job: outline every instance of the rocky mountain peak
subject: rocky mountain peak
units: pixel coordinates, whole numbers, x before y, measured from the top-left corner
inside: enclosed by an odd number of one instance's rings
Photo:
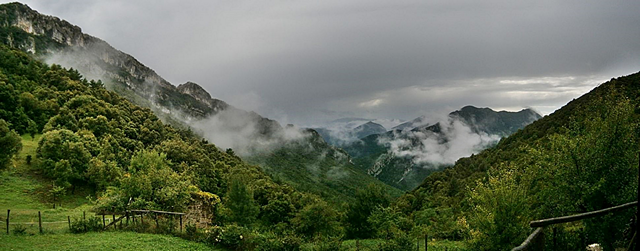
[[[209,93],[203,88],[199,85],[193,82],[186,82],[186,83],[178,85],[177,90],[183,94],[187,94],[202,102],[206,102],[211,99],[211,97]]]

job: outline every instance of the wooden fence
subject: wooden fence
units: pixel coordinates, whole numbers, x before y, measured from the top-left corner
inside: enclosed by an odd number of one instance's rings
[[[638,206],[638,201],[632,202],[612,207],[575,215],[532,221],[529,223],[530,227],[535,228],[535,231],[519,246],[512,249],[512,251],[537,250],[545,250],[545,228],[552,225],[577,221],[585,219],[592,218],[627,209]],[[635,233],[637,233],[638,224],[636,224],[636,228],[631,242],[634,243],[635,237]],[[637,246],[637,241],[635,250],[640,250]],[[556,241],[554,238],[554,244]],[[631,249],[631,243],[629,247]]]
[[[102,217],[103,229],[107,229],[113,225],[115,230],[117,227],[117,223],[120,222],[122,227],[122,220],[126,219],[126,225],[129,225],[130,220],[134,222],[138,220],[142,223],[144,223],[144,216],[151,213],[151,219],[155,221],[157,228],[158,226],[158,219],[157,215],[169,215],[172,217],[179,216],[179,222],[180,230],[182,233],[183,227],[183,217],[184,213],[152,210],[128,210],[121,213],[98,213],[95,215],[101,215]],[[41,211],[38,211],[38,222],[11,222],[11,210],[7,209],[7,216],[5,220],[6,226],[6,234],[11,234],[11,225],[38,225],[38,232],[43,234],[43,224],[60,224],[67,223],[70,230],[71,228],[71,217],[67,216],[67,221],[52,221],[44,222]],[[86,220],[86,212],[83,212],[82,218]],[[105,215],[111,215],[113,219],[107,219]],[[118,219],[115,215],[119,215]]]

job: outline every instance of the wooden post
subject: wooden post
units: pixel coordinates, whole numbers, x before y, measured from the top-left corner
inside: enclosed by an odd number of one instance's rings
[[[71,227],[70,216],[68,216],[68,222],[69,228],[71,231]]]
[[[83,211],[83,220],[86,220],[86,213],[87,212]]]
[[[106,227],[105,217],[104,213],[102,216],[103,222],[103,228]]]
[[[182,215],[179,216],[180,220],[180,232],[182,232],[183,228],[183,219]]]
[[[140,221],[141,219],[141,224],[144,225],[144,214],[145,213],[141,214]]]
[[[425,240],[425,251],[429,250],[428,249],[428,234],[425,234],[425,238],[424,236]]]
[[[117,226],[115,222],[115,214],[113,214],[113,220],[114,230],[117,229]]]
[[[42,235],[43,232],[42,227],[41,212],[39,211],[38,211],[39,223],[39,231]]]
[[[638,182],[637,195],[638,203],[636,206],[637,210],[636,215],[636,219],[635,230],[636,234],[638,234],[640,229],[640,153],[639,151],[639,156],[638,175]],[[635,249],[636,251],[640,251],[640,242],[637,238],[635,241]]]
[[[128,227],[129,223],[129,215],[128,211],[125,211],[126,220],[126,224]]]
[[[10,219],[9,221],[10,215],[10,209],[7,210],[6,226],[6,233],[9,234],[9,225]]]
[[[554,226],[553,229],[553,250],[558,250],[557,241],[557,227]]]

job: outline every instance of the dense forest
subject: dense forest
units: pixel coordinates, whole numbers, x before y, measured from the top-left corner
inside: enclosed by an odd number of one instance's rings
[[[388,249],[410,244],[407,234],[403,232],[404,239],[392,238],[386,219],[391,198],[383,187],[373,184],[359,191],[351,204],[331,205],[316,195],[301,192],[268,176],[258,167],[244,163],[231,149],[223,150],[194,135],[191,131],[178,129],[162,123],[149,109],[136,106],[113,92],[106,90],[100,81],[86,80],[75,70],[41,63],[22,51],[0,45],[0,128],[2,148],[3,168],[9,168],[11,157],[20,150],[20,134],[43,134],[32,162],[55,182],[56,189],[72,194],[77,187],[90,188],[96,193],[93,211],[110,213],[133,209],[151,209],[186,212],[194,204],[211,215],[210,223],[214,227],[200,233],[210,233],[203,238],[215,245],[273,250],[294,249],[306,241],[322,239],[365,238],[377,236],[383,232],[389,238]],[[237,240],[238,236],[246,236],[245,241]],[[405,230],[410,230],[412,224],[405,224]]]

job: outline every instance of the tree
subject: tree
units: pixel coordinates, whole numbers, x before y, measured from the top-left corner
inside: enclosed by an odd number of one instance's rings
[[[60,186],[53,185],[53,186],[50,191],[51,195],[53,199],[53,207],[55,210],[56,206],[56,202],[65,194],[65,188]]]
[[[246,226],[254,222],[259,212],[259,208],[254,201],[252,192],[241,178],[236,177],[231,180],[231,182],[228,193],[227,207],[231,210],[232,214],[232,220],[244,226]]]
[[[340,225],[338,212],[324,201],[316,201],[316,202],[305,206],[300,212],[298,212],[292,222],[295,227],[297,232],[301,234],[307,238],[320,237],[340,236],[342,234],[343,230]]]
[[[8,167],[10,163],[11,158],[19,152],[22,148],[21,138],[19,136],[15,131],[9,129],[9,126],[7,122],[1,119],[0,120],[0,149],[3,149],[0,152],[0,170]]]
[[[165,155],[154,150],[150,151],[144,150],[138,152],[132,157],[130,166],[120,181],[123,197],[128,199],[132,199],[130,207],[135,208],[159,209],[163,210],[178,211],[183,210],[188,204],[191,198],[191,194],[200,191],[190,181],[190,177],[175,172],[170,168],[170,164]]]
[[[84,175],[91,158],[91,153],[85,147],[85,143],[81,137],[71,131],[64,129],[46,132],[42,137],[36,151],[36,156],[42,160],[41,167],[47,175],[55,179],[58,185],[65,187],[71,186],[74,182],[83,180]]]
[[[348,238],[370,238],[374,235],[374,231],[371,225],[368,221],[368,219],[373,211],[378,207],[387,207],[390,202],[390,197],[386,192],[382,186],[371,183],[364,189],[359,189],[356,193],[356,202],[350,205],[347,212],[347,234]]]

